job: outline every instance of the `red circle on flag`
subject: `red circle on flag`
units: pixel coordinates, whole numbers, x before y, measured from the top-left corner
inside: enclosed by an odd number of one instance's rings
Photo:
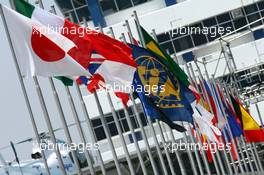
[[[33,50],[40,59],[47,62],[51,62],[58,61],[64,58],[65,56],[65,51],[61,49],[61,48],[48,38],[44,35],[39,32],[36,28],[33,28],[31,38],[31,42],[32,48]]]

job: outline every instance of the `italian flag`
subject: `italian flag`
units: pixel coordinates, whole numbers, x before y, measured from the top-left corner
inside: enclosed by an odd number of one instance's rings
[[[38,21],[33,19],[37,14],[33,8],[29,8],[25,9],[25,16],[18,13],[12,10],[5,6],[2,6],[5,19],[6,19],[8,28],[16,56],[18,60],[21,71],[23,75],[35,75],[48,77],[53,76],[90,76],[89,72],[70,55],[71,52],[76,49],[76,44],[66,37],[57,33],[49,28]],[[53,21],[53,24],[56,25],[56,21]]]

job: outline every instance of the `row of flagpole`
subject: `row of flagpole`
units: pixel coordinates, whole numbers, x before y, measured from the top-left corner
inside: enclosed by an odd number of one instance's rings
[[[158,156],[158,162],[161,163],[163,175],[168,175],[169,173],[163,158],[165,157],[168,162],[170,173],[176,175],[170,153],[165,149],[165,156],[164,157],[160,146],[160,142],[157,136],[158,132],[160,134],[161,142],[165,144],[166,142],[166,136],[158,120],[154,124],[147,115],[148,125],[155,144],[155,152]],[[40,140],[37,127],[23,79],[16,57],[3,12],[1,7],[1,13],[9,42],[20,83],[26,103],[35,135],[38,143],[40,144]],[[226,125],[228,133],[232,138],[232,142],[235,146],[235,151],[238,156],[238,160],[239,168],[241,173],[250,172],[249,168],[254,171],[253,163],[249,160],[249,167],[248,167],[244,157],[243,150],[245,151],[247,158],[250,158],[246,142],[245,144],[244,138],[238,139],[233,137],[228,121]],[[121,167],[118,158],[105,117],[97,92],[95,92],[94,97],[99,111],[99,115],[114,161],[118,175],[122,175]],[[138,111],[133,95],[129,95],[132,101],[132,110],[138,122],[146,148],[148,157],[151,163],[154,174],[159,175],[160,172],[157,168],[157,162],[152,155],[154,155]],[[136,170],[133,166],[132,160],[123,135],[110,94],[107,91],[107,98],[118,132],[127,163],[131,174],[136,174]],[[231,153],[229,154],[231,158],[230,162],[226,152],[222,152],[225,156],[221,157],[221,152],[217,151],[215,155],[212,152],[214,165],[216,171],[219,175],[227,173],[222,160],[224,159],[227,164],[227,169],[230,174],[237,173],[237,170],[234,163],[234,158]],[[194,150],[194,155],[188,148],[187,152],[192,168],[194,174],[205,174],[202,166],[204,163],[207,175],[212,173],[204,151],[202,151],[202,164],[198,151]],[[56,139],[50,118],[37,77],[33,77],[34,83],[49,132],[51,136],[53,144],[56,145]],[[71,144],[72,140],[61,104],[53,79],[49,77],[49,82],[51,86],[55,102],[60,115],[60,119],[62,123],[64,132],[68,143]],[[143,174],[147,175],[148,171],[145,165],[144,158],[136,137],[136,135],[127,109],[124,106],[125,115],[134,143]],[[82,142],[87,144],[87,140],[80,122],[76,107],[71,93],[69,87],[65,87],[65,91],[66,91],[75,122],[77,125],[78,132]],[[92,125],[82,95],[80,88],[77,84],[75,84],[78,95],[78,99],[80,100],[87,124],[89,132],[92,136],[92,142],[96,142],[95,136],[93,132]],[[254,145],[248,145],[253,156],[253,161],[259,172],[263,172],[263,170]],[[85,154],[91,174],[96,174],[92,159],[90,153],[86,149]],[[141,43],[145,47],[143,36],[139,26],[140,26],[139,20],[136,13],[134,11],[134,16],[136,21],[138,34],[139,34]],[[55,149],[59,164],[62,174],[66,175],[62,158],[58,149]],[[176,157],[181,169],[181,174],[186,174],[186,171],[182,161],[180,153],[176,151]],[[186,64],[187,70],[190,78],[192,78],[197,87],[196,78],[192,66]],[[102,174],[106,174],[106,171],[102,156],[99,149],[98,154],[99,162]],[[77,174],[82,174],[82,170],[78,162],[78,158],[73,150],[73,158],[78,171]],[[128,21],[126,21],[130,42],[133,43],[133,36]],[[44,152],[42,152],[43,161],[45,165],[47,173],[50,175],[50,171],[46,160]],[[215,81],[213,77],[210,80],[208,73],[205,71],[207,79],[212,86],[215,86]],[[191,138],[191,142],[195,142],[195,139],[191,132],[190,126],[188,126],[188,134]],[[175,142],[174,133],[169,127],[169,130],[171,141]],[[203,79],[201,71],[196,61],[195,63],[199,74],[198,78]],[[205,99],[208,103],[212,112],[213,110],[209,98],[205,92]],[[226,120],[228,120],[221,100],[220,101],[220,105],[223,113]],[[198,143],[202,143],[200,138],[201,134],[196,128],[196,132],[198,135]],[[235,142],[234,139],[243,143],[244,148]],[[213,97],[221,99],[217,91],[216,92]],[[184,140],[187,144],[187,134],[183,133]],[[39,5],[43,8],[42,0],[39,0]],[[230,165],[231,160],[233,166],[234,173]],[[111,30],[112,37],[114,38],[113,30]],[[196,168],[196,162],[197,162],[199,173]],[[75,13],[77,20],[80,21],[76,13]],[[237,84],[237,80],[234,78],[235,84]],[[242,163],[242,159],[244,162],[244,169]],[[125,41],[124,33],[123,35],[123,40]],[[231,67],[228,71],[232,72]],[[86,21],[84,25],[88,25]],[[153,31],[154,35],[155,37],[155,31]],[[200,84],[204,87],[203,83]]]

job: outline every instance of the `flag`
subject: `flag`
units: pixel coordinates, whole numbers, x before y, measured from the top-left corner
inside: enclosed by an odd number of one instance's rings
[[[3,5],[3,10],[6,20],[12,42],[18,61],[21,71],[23,75],[36,75],[49,77],[52,76],[78,76],[82,75],[89,76],[89,74],[69,53],[76,48],[75,43],[63,36],[53,31],[50,31],[47,27],[36,21],[28,18],[14,11]],[[45,30],[46,32],[42,32]]]
[[[166,60],[167,63],[165,64],[168,66],[169,70],[173,71],[174,75],[184,84],[188,87],[190,84],[188,77],[185,73],[175,61],[162,49],[159,45],[148,33],[142,26],[140,26],[147,49],[148,49],[155,53],[165,60]]]
[[[180,81],[192,91],[196,97],[197,102],[199,102],[200,98],[200,94],[197,91],[190,83],[187,75],[180,67],[171,57],[171,56],[166,53],[159,45],[147,32],[141,25],[140,28],[142,32],[144,41],[145,41],[147,49],[151,50],[153,52],[158,55],[164,60],[164,65],[165,63],[167,67],[178,79]]]
[[[131,49],[125,44],[108,36],[94,30],[87,28],[79,26],[71,22],[32,5],[23,0],[15,0],[14,2],[17,11],[22,14],[26,16],[34,21],[37,21],[43,25],[67,38],[73,42],[76,46],[74,49],[70,50],[69,55],[85,69],[87,69],[89,65],[92,54],[95,52],[103,56],[105,60],[103,64],[100,68],[101,72],[103,70],[105,74],[104,80],[108,81],[109,76],[119,74],[119,76],[112,78],[113,82],[109,82],[111,86],[114,83],[124,86],[131,82],[133,79],[133,73],[135,70],[135,63],[131,56]],[[110,69],[112,74],[107,74],[109,73]]]
[[[233,106],[236,113],[239,119],[243,129],[245,138],[247,142],[264,142],[264,131],[253,118],[249,113],[243,106],[237,98],[231,95],[230,95]]]
[[[216,94],[218,93],[214,87],[214,86],[207,83],[206,80],[202,80],[203,85],[204,83],[205,89],[202,88],[205,94],[206,93],[207,93],[209,100],[210,103],[212,107],[213,113],[215,114],[214,123],[214,124],[218,126],[218,128],[223,129],[225,127],[226,121],[222,110],[223,110],[220,105],[220,102]]]
[[[221,132],[218,128],[213,125],[212,120],[214,116],[200,105],[200,104],[193,103],[192,105],[194,113],[193,116],[195,122],[197,123],[199,131],[200,131],[202,135],[206,136],[207,139],[213,142],[219,143],[218,137],[221,136]]]
[[[140,99],[141,102],[146,116],[149,117],[154,120],[156,119],[162,121],[168,125],[171,129],[174,129],[180,132],[185,132],[186,130],[184,127],[179,125],[175,123],[169,118],[168,119],[168,115],[161,110],[149,96],[145,95],[146,93],[143,88],[142,91],[134,91],[134,95],[135,97]],[[136,86],[143,86],[142,82],[141,81],[137,72],[135,73],[134,84]]]
[[[157,107],[160,110],[172,121],[184,121],[192,123],[193,121],[192,115],[193,111],[190,104],[195,101],[195,97],[191,91],[182,83],[178,81],[177,77],[173,76],[167,68],[166,64],[164,64],[162,59],[154,53],[146,49],[139,47],[135,45],[129,45],[132,49],[133,57],[137,65],[137,73],[139,77],[139,81],[134,81],[133,85],[134,91],[142,91],[141,87],[146,89],[142,89],[147,93],[146,94]],[[145,101],[141,99],[141,101]]]

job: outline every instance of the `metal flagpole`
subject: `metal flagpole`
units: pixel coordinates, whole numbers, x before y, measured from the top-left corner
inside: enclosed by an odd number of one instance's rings
[[[147,118],[150,128],[151,129],[154,141],[156,143],[156,147],[160,160],[161,164],[163,168],[163,171],[165,175],[168,173],[166,168],[165,163],[163,158],[162,153],[159,146],[158,141],[156,137],[155,131],[152,123],[148,115]],[[141,43],[143,47],[147,47],[146,46],[142,32],[140,28],[140,25],[138,17],[136,11],[134,11],[134,15],[137,26],[137,28],[136,26],[138,32]],[[170,171],[171,169],[172,174],[175,174],[175,170],[174,170],[170,155],[169,154],[166,149],[165,152],[167,159],[169,163]],[[125,25],[126,25],[128,30],[130,39],[132,39],[131,42],[131,43],[135,43],[133,41],[133,39],[130,26],[127,20]],[[137,116],[138,112],[135,105],[134,109]],[[163,133],[162,135],[162,136],[164,140]],[[139,122],[141,122],[139,117]],[[132,101],[134,101],[133,99]],[[144,129],[143,130],[144,132]],[[165,141],[164,142],[165,144]]]
[[[63,111],[60,100],[59,99],[58,94],[57,92],[53,81],[52,78],[49,78],[49,82],[50,82],[53,93],[54,99],[56,103],[59,113],[60,119],[62,123],[64,132],[66,136],[68,144],[70,145],[72,143],[72,139],[70,135],[70,132],[68,128],[64,113],[63,112]],[[71,151],[73,158],[75,164],[78,172],[76,172],[80,175],[81,175],[81,170],[79,162],[75,151],[73,150],[71,150]]]
[[[59,166],[63,175],[65,175],[67,174],[65,169],[64,168],[64,164],[61,156],[60,151],[56,142],[56,138],[54,133],[53,128],[51,123],[49,114],[46,106],[42,92],[37,78],[36,76],[33,76],[33,78],[35,86],[39,100],[40,101],[42,110],[44,115],[45,121],[47,125],[49,132],[49,133],[51,136],[52,143],[56,146],[55,151],[59,164]]]
[[[107,140],[109,144],[112,155],[115,163],[118,175],[122,175],[121,169],[120,166],[117,155],[115,151],[114,145],[113,143],[109,129],[107,125],[107,122],[103,112],[103,110],[98,97],[97,91],[95,90],[94,94],[93,92],[96,102],[99,113],[99,116],[102,123],[103,128],[107,138]]]
[[[229,130],[229,127],[231,126],[227,125],[229,135],[231,136],[232,142],[232,143],[234,146],[235,153],[237,154],[239,166],[242,173],[242,169],[244,171],[243,167],[241,162],[243,161],[241,160],[237,149],[237,147],[238,147],[236,143],[236,142],[233,141],[234,138],[232,134],[231,130]],[[226,94],[229,101],[231,104],[231,100],[226,86],[224,82],[223,85],[224,83],[224,89],[226,90]]]
[[[169,162],[169,166],[171,170],[171,173],[176,175],[173,165],[173,163],[169,153],[167,149],[165,147],[164,150],[168,161]],[[164,144],[166,144],[166,141],[164,136],[164,132],[162,130],[160,122],[156,119],[156,124],[160,133],[161,139]],[[155,131],[154,132],[155,134]],[[155,135],[156,137],[156,134]]]
[[[177,159],[179,163],[180,169],[181,167],[181,172],[182,174],[186,174],[186,172],[181,160],[179,154],[178,150],[175,151],[175,152]],[[195,164],[191,154],[188,154],[188,156],[192,157],[190,158],[192,167],[194,169],[194,173],[196,171]],[[198,163],[199,169],[201,174],[203,174],[202,167],[201,168],[201,163],[198,162],[201,160],[198,160],[199,158],[198,154],[197,156],[196,154],[197,158],[196,156]],[[153,36],[155,41],[158,43],[157,35],[156,34],[155,29],[152,29]],[[175,139],[173,140],[175,144],[176,142],[176,141],[171,128],[170,129],[170,132],[172,139]],[[175,58],[176,56],[176,49],[174,50],[175,52]],[[186,136],[185,133],[184,136]],[[162,125],[163,127],[163,122]],[[167,136],[167,131],[166,134]],[[128,23],[127,25],[129,25]]]
[[[114,120],[115,123],[117,128],[118,134],[120,138],[124,153],[125,153],[125,155],[128,165],[131,175],[136,175],[132,162],[130,156],[124,137],[122,133],[122,130],[120,125],[119,120],[114,107],[111,97],[108,91],[109,90],[105,90],[107,91],[107,97],[111,110]]]
[[[168,173],[166,168],[165,164],[160,147],[159,146],[158,141],[156,137],[157,137],[155,133],[154,128],[150,119],[148,115],[147,118],[147,119],[150,126],[151,132],[153,136],[154,142],[156,143],[156,147],[160,160],[165,175]],[[171,172],[173,175],[175,174],[175,170],[174,170],[171,158],[166,149],[165,152],[167,159],[169,163],[169,165]],[[127,26],[129,38],[130,38],[130,42],[134,44],[133,36],[132,35],[130,26],[128,21],[126,19],[125,24]],[[139,25],[139,23],[136,12],[134,12],[135,17]],[[163,140],[164,138],[164,142],[165,144],[165,140],[162,133]],[[144,127],[142,131],[143,133],[144,136]],[[139,117],[139,122],[141,122]],[[145,39],[141,38],[142,39],[144,40]],[[140,42],[143,43],[143,41]],[[137,107],[133,108],[136,109],[136,108]],[[122,37],[125,38],[124,36]],[[136,110],[135,112],[137,113]],[[121,34],[123,35],[125,34]]]
[[[213,161],[217,174],[221,173],[220,172],[217,162],[215,158],[215,157],[214,153],[210,153],[212,154]],[[194,74],[194,70],[193,69],[192,64],[190,64],[190,68],[193,75],[194,76],[193,79],[195,81],[196,85],[198,84]],[[208,96],[207,92],[206,94],[205,92],[205,99],[208,103],[211,111],[213,111],[212,108],[211,106],[210,108],[210,103],[208,99],[209,99]],[[202,76],[200,71],[199,74],[200,78]],[[205,158],[206,160],[204,160],[207,164],[207,161],[206,156]],[[211,143],[208,139],[208,143],[210,144]],[[201,85],[202,86],[204,86],[203,82]],[[197,89],[199,91],[200,91],[198,87]],[[200,136],[197,138],[200,139]],[[187,65],[187,69],[188,71],[188,67]],[[200,92],[199,92],[200,94],[202,93]],[[198,69],[199,71],[199,66]],[[201,140],[200,142],[202,143]]]
[[[146,175],[148,174],[146,167],[144,163],[144,161],[141,154],[140,149],[135,133],[131,120],[131,119],[128,112],[126,107],[123,105],[125,116],[128,123],[129,129],[131,132],[132,138],[134,142],[136,148],[137,154],[139,159],[143,174]]]
[[[56,143],[56,138],[53,129],[50,119],[45,102],[40,86],[38,80],[36,76],[33,76],[33,79],[37,93],[41,106],[41,107],[43,111],[44,116],[49,132],[50,136],[51,134],[51,139],[54,145],[56,146],[55,151],[56,155],[58,159],[59,166],[63,175],[66,175],[66,172],[64,168],[64,164],[61,156],[60,151],[57,144]],[[11,40],[8,29],[7,25],[6,25],[8,33],[8,37],[10,38],[10,42]],[[4,23],[6,24],[5,17],[4,19]],[[15,58],[17,62],[17,60],[16,56],[13,58]],[[12,1],[11,4],[12,5],[14,5]],[[4,14],[3,12],[3,16],[4,18]],[[14,50],[14,48],[11,49]],[[1,7],[2,9],[2,6]]]
[[[215,157],[214,153],[212,153],[212,156],[216,170],[218,173],[216,174],[220,174],[220,172],[217,161]],[[197,63],[197,62],[196,58],[194,61],[196,66],[197,67],[200,79],[202,80],[203,76],[202,75],[200,68]],[[205,95],[206,100],[208,103],[211,111],[213,111],[212,108],[212,106],[211,106],[209,98],[207,93],[203,94]],[[221,166],[221,163],[222,163],[220,159],[216,154],[216,156],[219,162],[221,162],[220,165],[221,172],[222,171],[225,175],[224,169],[223,171],[223,166]],[[201,86],[205,89],[206,89],[203,82],[202,81]],[[211,143],[208,139],[209,144],[211,144]]]
[[[230,165],[229,160],[227,156],[226,150],[225,149],[223,150],[224,156],[225,158],[227,162],[226,161],[228,169],[231,174],[232,174],[232,169]],[[210,79],[207,69],[205,59],[203,59],[203,65],[204,67],[207,80],[208,81],[210,81]],[[213,97],[213,98],[216,103],[218,101],[214,98],[214,94]],[[223,143],[222,137],[220,137],[220,141]],[[212,104],[208,104],[211,105],[211,109],[212,108]],[[232,157],[232,154],[229,155]],[[208,85],[211,86],[211,84]],[[213,114],[213,111],[212,112]]]
[[[14,49],[9,32],[5,17],[2,9],[2,5],[0,3],[0,11],[4,26],[7,36],[7,37],[11,51],[13,60],[15,64],[15,66],[17,73],[19,81],[23,94],[26,104],[29,114],[30,119],[38,145],[40,146],[40,138],[38,132],[37,126],[30,103],[28,95],[26,89],[19,66]],[[42,159],[46,170],[48,174],[49,175],[51,175],[50,169],[49,169],[45,154],[43,150],[41,150]]]
[[[67,94],[68,100],[70,104],[71,109],[73,114],[73,117],[75,121],[78,131],[79,134],[82,142],[83,143],[86,145],[87,145],[86,139],[78,116],[75,105],[73,101],[73,99],[68,86],[65,86],[65,89]],[[92,160],[90,154],[86,148],[84,152],[85,153],[85,157],[86,157],[91,174],[96,174],[94,169]]]
[[[144,128],[144,127],[141,120],[139,116],[134,109],[134,103],[133,105],[133,109],[138,122],[142,133],[143,138],[147,151],[150,161],[151,164],[155,175],[158,175],[159,174],[157,168],[155,161],[152,155],[151,151],[147,138]],[[127,43],[125,37],[124,33],[122,33],[122,36],[123,42]],[[131,93],[130,97],[130,99],[132,95]],[[132,131],[132,136],[133,136],[133,132]],[[138,144],[136,141],[135,144]],[[133,131],[131,129],[129,130]],[[129,120],[128,123],[130,122]],[[162,158],[161,156],[160,159]],[[133,100],[132,101],[133,103]],[[132,128],[133,130],[133,127]],[[145,165],[144,166],[145,168]]]
[[[195,156],[197,160],[198,165],[200,172],[200,174],[204,174],[201,162],[199,155],[199,154],[198,150],[194,150]],[[208,162],[206,158],[206,156],[204,150],[200,150],[202,151],[202,157],[205,164],[207,173],[210,173],[210,170]],[[192,142],[195,143],[195,139],[191,131],[191,126],[188,122],[188,127],[189,131],[188,132],[190,136]],[[199,144],[202,144],[200,137],[200,133],[198,131],[196,126],[195,125],[195,130],[198,135],[198,140]],[[187,64],[185,64],[187,70],[188,78],[189,76],[192,80],[192,76],[191,75]],[[195,82],[191,82],[192,84]]]
[[[69,129],[68,128],[64,113],[62,108],[61,103],[59,99],[58,93],[57,93],[54,82],[52,78],[48,78],[51,86],[51,88],[53,92],[54,99],[56,103],[59,113],[60,119],[62,123],[64,132],[66,136],[68,144],[70,145],[72,142],[72,140]],[[79,162],[75,151],[73,150],[71,150],[71,151],[73,158],[75,164],[79,175],[80,173],[81,175],[81,170]],[[41,0],[39,0],[39,4],[42,9],[43,7],[43,5]],[[54,14],[56,14],[55,9],[52,9]]]
[[[230,128],[230,126],[228,122],[226,124],[228,132],[230,133],[228,134],[232,137],[231,141],[232,139],[232,144],[234,145],[234,149],[237,155],[238,155],[239,165],[241,168],[240,167],[241,173],[245,174],[243,173],[245,173],[243,168],[241,167],[243,167],[240,160],[238,152],[235,145],[236,145],[234,141],[234,137]],[[226,120],[227,121],[228,121],[226,112],[224,111],[222,111]],[[220,108],[223,109],[224,109],[223,106],[223,104],[221,100],[220,100],[219,105],[220,103]],[[215,87],[215,81],[213,75],[212,77],[212,82]],[[241,151],[241,155],[243,155],[242,149],[240,148],[239,144],[237,144],[239,148]],[[216,94],[219,99],[221,99],[218,93],[216,93]],[[246,159],[243,156],[241,157],[244,159]],[[246,168],[246,165],[245,166]]]
[[[130,170],[130,171],[132,175],[135,174],[133,164],[132,164],[130,156],[127,148],[126,145],[119,122],[118,123],[118,118],[116,114],[116,112],[114,108],[113,103],[111,99],[111,97],[108,91],[107,92],[107,96],[109,103],[113,116],[115,123],[116,124],[119,136],[120,137],[123,148],[126,155],[126,157]],[[110,27],[109,29],[110,31],[110,35],[111,33],[112,38],[115,38],[114,32],[112,27]],[[140,151],[136,146],[137,151],[138,155],[140,155],[141,157]]]
[[[75,83],[77,94],[79,101],[80,101],[82,110],[86,121],[87,122],[88,130],[90,134],[92,141],[92,143],[96,143],[95,135],[93,129],[92,125],[91,120],[89,117],[89,115],[86,107],[83,98],[80,88],[77,84],[78,83]],[[102,157],[100,150],[98,149],[97,151],[99,159],[101,170],[103,175],[106,175],[106,171]]]
[[[264,128],[264,124],[260,110],[258,105],[258,101],[256,101],[255,105],[258,115],[262,128],[263,126]]]
[[[249,144],[250,146],[254,161],[255,161],[255,164],[258,170],[259,171],[263,172],[262,169],[263,171],[262,167],[262,164],[260,162],[260,158],[259,160],[258,153],[256,151],[254,144],[252,143],[254,145]],[[226,93],[229,101],[231,102],[230,96],[228,95],[231,95],[227,92]],[[246,143],[245,142],[245,141],[243,137],[241,135],[241,138],[242,142]],[[227,90],[225,91],[229,91],[227,89],[227,87],[224,83],[224,88]],[[233,105],[230,106],[233,108],[234,111]],[[230,92],[232,93],[231,89]],[[253,151],[252,149],[253,146]],[[255,155],[256,153],[256,157]]]
[[[81,103],[82,108],[84,115],[85,116],[88,128],[89,133],[90,131],[91,140],[92,138],[92,143],[96,143],[95,135],[92,128],[93,128],[91,122],[91,121],[88,114],[87,109],[83,100],[82,94],[80,88],[76,82],[75,84],[77,93],[79,100]],[[98,148],[97,153],[99,159],[101,170],[103,175],[106,175],[106,171],[102,157],[100,150]],[[86,19],[87,18],[83,18],[84,26],[87,27],[88,27],[88,25]]]
[[[237,78],[235,77],[233,73],[235,72],[231,69],[231,65],[229,65],[228,55],[227,55],[224,47],[222,41],[225,41],[227,43],[227,47],[228,47],[230,53],[228,54],[231,55],[231,59],[233,60],[234,59],[232,55],[232,52],[230,46],[228,42],[222,39],[221,41],[220,39],[220,42],[221,48],[225,58],[227,66],[229,70],[230,75],[231,74],[230,78],[231,76],[231,82],[234,79],[235,86],[238,88],[239,87],[237,82]],[[244,165],[247,172],[250,170],[248,169],[244,154],[243,153],[243,149],[241,148],[244,148],[239,145],[241,144],[238,144],[239,149],[241,149],[241,155],[245,164]],[[243,143],[244,142],[244,138],[242,137],[239,138],[241,139]],[[245,150],[246,151],[246,155],[248,154],[248,150],[246,148]],[[234,67],[236,67],[235,64],[235,62],[232,63],[234,63]],[[249,164],[251,164],[251,161],[249,161]],[[238,138],[235,139],[239,140]],[[251,165],[250,166],[251,168]]]

